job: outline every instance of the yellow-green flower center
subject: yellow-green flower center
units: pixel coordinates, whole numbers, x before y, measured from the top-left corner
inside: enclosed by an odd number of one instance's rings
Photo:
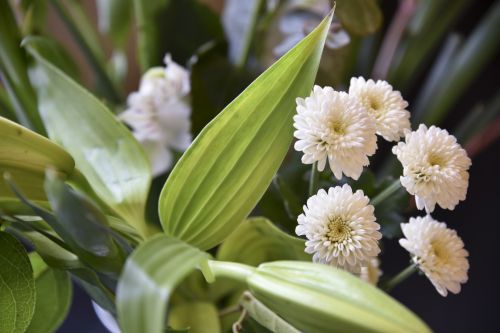
[[[333,243],[340,243],[350,238],[351,233],[352,229],[351,228],[346,220],[339,216],[334,216],[336,217],[331,218],[328,224],[327,229],[328,229],[326,235],[329,241]]]

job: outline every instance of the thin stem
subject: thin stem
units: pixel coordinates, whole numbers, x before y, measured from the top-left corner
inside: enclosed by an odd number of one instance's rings
[[[310,177],[309,188],[309,197],[315,194],[318,186],[319,178],[319,172],[317,168],[317,162],[314,162],[312,166]]]
[[[208,272],[206,270],[202,270],[202,272],[206,277],[209,282],[214,280],[213,278],[223,277],[245,283],[248,276],[249,276],[255,272],[255,268],[247,265],[237,263],[220,261],[210,260],[208,263],[209,268],[213,276],[206,276]]]
[[[416,0],[402,0],[398,9],[385,36],[380,50],[376,60],[372,74],[373,79],[385,79],[388,73],[393,58],[402,35],[408,24],[416,8],[417,2]]]
[[[400,189],[401,185],[400,184],[400,180],[396,179],[392,184],[387,187],[374,198],[370,201],[373,206],[376,206],[396,192],[396,191]]]
[[[387,292],[391,290],[400,283],[407,279],[409,277],[418,270],[416,264],[412,264],[406,268],[398,274],[386,282],[380,287]]]

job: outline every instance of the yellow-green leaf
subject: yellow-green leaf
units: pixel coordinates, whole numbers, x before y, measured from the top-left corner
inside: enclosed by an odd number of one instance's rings
[[[181,239],[202,249],[209,249],[223,241],[250,212],[264,193],[283,160],[290,145],[293,135],[293,115],[295,111],[295,99],[309,94],[314,82],[326,35],[328,31],[333,13],[329,14],[317,28],[258,78],[211,122],[202,131],[174,168],[161,193],[159,205],[160,218],[166,233]]]
[[[46,169],[50,167],[57,171],[64,176],[70,175],[73,171],[75,163],[71,156],[61,147],[42,136],[24,127],[2,117],[0,119],[0,208],[6,212],[17,211],[19,207],[17,198],[6,183],[3,177],[5,173],[9,174],[11,179],[24,194],[28,198],[35,201],[47,201],[43,186]]]
[[[169,315],[169,326],[175,329],[189,328],[189,333],[220,333],[221,329],[219,319],[219,315],[217,309],[213,303],[197,301],[197,302],[184,303],[173,307],[171,312]]]

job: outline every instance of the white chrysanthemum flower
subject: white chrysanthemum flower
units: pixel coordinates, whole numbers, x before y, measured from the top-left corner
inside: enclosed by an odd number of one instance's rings
[[[367,262],[367,265],[361,268],[360,278],[369,283],[375,285],[377,285],[379,279],[382,274],[382,272],[380,268],[380,260],[377,258],[373,258]]]
[[[313,261],[323,263],[342,268],[356,274],[360,274],[361,268],[367,265],[380,251],[377,241],[381,238],[380,227],[374,215],[374,207],[369,204],[369,198],[360,190],[353,193],[351,187],[346,185],[329,188],[328,192],[322,189],[307,200],[307,205],[304,206],[304,213],[298,217],[297,235],[305,235],[307,239],[305,252],[313,255]]]
[[[442,296],[447,296],[448,291],[456,294],[460,292],[461,288],[461,284],[467,282],[469,265],[468,258],[468,253],[464,248],[464,243],[454,230],[448,229],[445,223],[437,222],[429,215],[422,217],[410,218],[409,223],[400,224],[405,238],[399,240],[400,245],[406,249],[412,256],[412,260],[429,279]]]
[[[364,167],[369,164],[368,156],[373,155],[377,148],[375,130],[375,124],[372,116],[362,107],[358,101],[344,92],[336,92],[330,87],[323,88],[315,86],[310,96],[304,99],[297,97],[297,113],[294,117],[295,136],[298,140],[294,146],[296,150],[303,152],[302,163],[309,164],[316,162],[319,171],[323,171],[328,159],[331,170],[337,179],[341,179],[343,174],[354,179],[358,179]]]
[[[189,73],[182,67],[172,61],[168,54],[165,58],[166,68],[159,67],[152,68],[145,73],[141,80],[139,90],[130,94],[127,100],[128,107],[126,111],[121,114],[120,118],[132,128],[134,135],[143,146],[149,157],[152,165],[153,175],[159,175],[170,168],[172,161],[172,154],[171,149],[183,151],[191,144],[190,123],[191,108],[187,98],[190,91],[190,84]]]
[[[433,212],[436,203],[443,208],[453,210],[460,200],[465,200],[469,177],[468,170],[471,164],[466,152],[457,142],[455,137],[451,135],[445,130],[432,126],[428,129],[425,125],[420,125],[417,131],[406,134],[405,141],[397,144],[392,150],[403,166],[403,174],[400,178],[401,183],[411,195],[415,195],[416,202],[418,209],[424,209],[428,212]]]
[[[381,136],[388,141],[397,141],[403,136],[405,132],[411,130],[410,117],[410,113],[406,110],[408,103],[402,97],[400,91],[394,91],[392,86],[385,81],[378,80],[377,83],[371,79],[367,80],[361,77],[357,78],[351,78],[349,90],[349,95],[357,98],[360,102],[374,117],[376,121],[376,128],[377,134]]]

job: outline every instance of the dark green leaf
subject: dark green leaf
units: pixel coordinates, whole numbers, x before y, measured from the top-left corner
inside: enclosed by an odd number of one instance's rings
[[[0,231],[0,332],[5,333],[23,333],[29,325],[34,313],[36,293],[33,272],[27,253],[23,246],[16,238],[5,232]]]
[[[185,63],[195,53],[198,48],[207,42],[214,40],[223,40],[224,36],[218,17],[207,7],[194,0],[175,1],[167,0],[152,1],[148,0],[134,0],[136,17],[138,28],[139,60],[143,72],[152,67],[160,65],[164,56],[168,52],[172,53],[174,60],[180,63]]]
[[[9,5],[9,1],[0,1],[0,72],[2,80],[11,99],[13,107],[19,122],[25,126],[41,134],[46,133],[36,106],[36,97],[28,79],[27,72],[27,61],[25,53],[20,47],[21,36],[12,11]]]

